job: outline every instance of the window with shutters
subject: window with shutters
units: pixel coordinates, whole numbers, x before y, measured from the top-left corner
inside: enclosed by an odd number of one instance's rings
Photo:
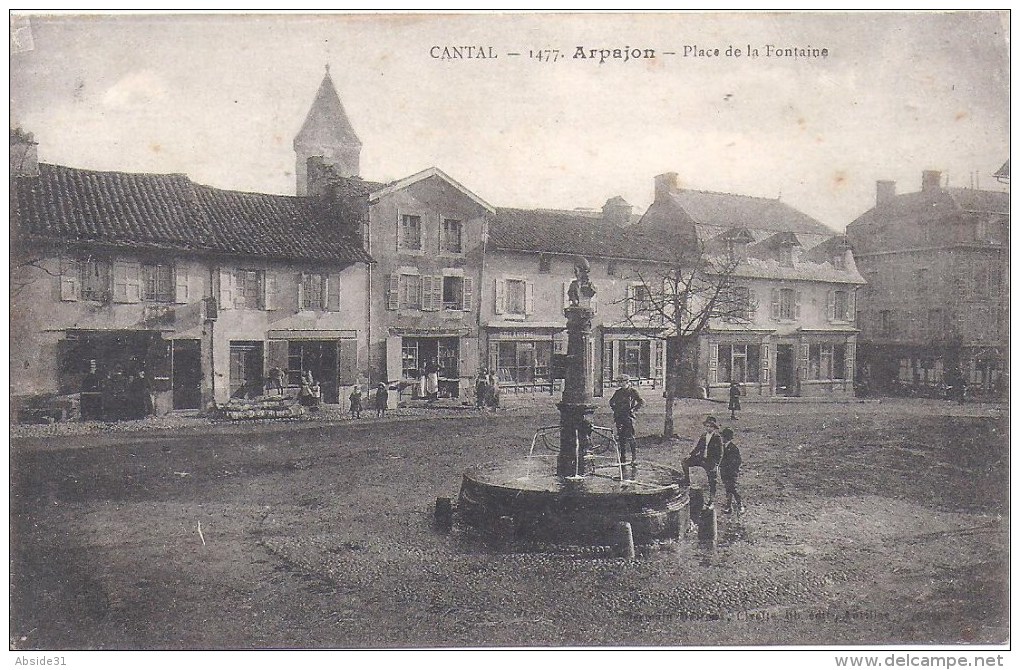
[[[470,278],[446,275],[442,279],[442,301],[444,310],[469,310],[473,299],[472,292],[472,282]]]
[[[850,321],[849,304],[849,295],[847,291],[838,290],[831,293],[831,310],[829,319],[833,321]]]
[[[398,232],[398,248],[403,251],[420,251],[422,248],[422,232],[421,217],[416,215],[402,215]]]
[[[235,274],[235,283],[234,306],[239,308],[256,310],[263,309],[264,283],[264,276],[263,271],[254,269],[238,269]]]
[[[107,302],[110,298],[111,264],[108,260],[89,257],[79,261],[81,299]]]
[[[142,276],[143,299],[147,301],[162,302],[173,302],[175,298],[174,291],[174,281],[173,266],[164,264],[145,264],[141,266]]]
[[[778,318],[782,320],[795,320],[797,317],[797,301],[796,290],[783,288],[778,290]]]
[[[640,283],[634,283],[627,287],[627,297],[626,312],[628,316],[642,317],[646,319],[654,315],[655,307],[651,294],[650,289],[646,284]]]
[[[440,249],[442,253],[457,254],[462,254],[462,224],[461,220],[444,219],[442,223],[441,230]]]
[[[422,309],[422,280],[419,275],[409,274],[401,274],[399,280],[399,305],[401,309]]]
[[[512,314],[526,314],[526,281],[522,280],[511,280],[505,281],[506,289],[505,287],[506,312]]]
[[[302,273],[301,310],[321,311],[326,309],[328,276],[321,273]]]

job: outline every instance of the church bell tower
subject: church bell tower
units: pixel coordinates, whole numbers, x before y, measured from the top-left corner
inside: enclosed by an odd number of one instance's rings
[[[345,177],[360,176],[360,155],[362,144],[351,125],[335,87],[327,65],[324,77],[305,120],[293,143],[296,159],[296,195],[301,196],[309,195],[307,167],[309,157],[321,157],[325,164],[332,165],[339,175]]]

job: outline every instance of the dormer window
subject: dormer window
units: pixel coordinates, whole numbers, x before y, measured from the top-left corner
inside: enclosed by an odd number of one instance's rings
[[[755,240],[752,235],[744,228],[728,230],[722,237],[725,245],[727,256],[731,261],[738,261],[746,259],[747,245]]]
[[[793,266],[793,245],[787,244],[779,247],[779,262],[785,266]]]
[[[845,263],[845,255],[842,251],[833,255],[831,259],[832,264],[835,268],[839,270],[843,270],[846,268]]]

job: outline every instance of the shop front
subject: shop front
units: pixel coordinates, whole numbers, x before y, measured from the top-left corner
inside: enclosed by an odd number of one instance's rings
[[[319,384],[322,402],[330,404],[341,404],[347,399],[343,388],[358,383],[357,330],[290,330],[269,330],[266,371],[275,367],[283,371],[287,386],[300,387],[302,377],[309,376]]]
[[[391,329],[386,341],[387,365],[386,384],[400,389],[401,399],[419,399],[427,396],[425,379],[430,370],[438,369],[438,398],[460,398],[464,396],[477,372],[477,341],[468,330]]]
[[[664,339],[653,338],[632,329],[606,329],[601,331],[601,380],[603,389],[614,388],[623,376],[628,377],[633,385],[655,389],[664,387],[664,371],[666,343]]]
[[[497,376],[501,392],[516,393],[554,392],[560,385],[555,356],[566,353],[566,333],[562,324],[551,324],[544,327],[513,327],[491,326],[487,333],[487,369]]]
[[[141,418],[149,414],[164,413],[173,407],[172,380],[172,341],[164,338],[164,332],[156,330],[89,330],[67,329],[59,346],[58,385],[62,394],[85,393],[87,418],[112,420]]]

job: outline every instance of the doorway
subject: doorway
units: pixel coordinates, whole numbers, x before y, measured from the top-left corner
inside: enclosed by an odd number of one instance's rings
[[[172,404],[174,410],[195,409],[201,409],[201,394],[202,376],[200,340],[186,339],[179,339],[172,342],[171,374],[172,380]]]
[[[261,395],[263,391],[263,359],[263,342],[256,342],[232,341],[230,345],[230,397],[246,398]]]
[[[794,346],[789,344],[780,344],[776,346],[776,395],[791,396],[796,394],[796,389],[794,369]]]
[[[322,401],[329,404],[339,404],[338,369],[338,342],[334,340],[290,340],[288,344],[288,363],[289,385],[300,385],[301,375],[305,372],[310,372],[314,380],[319,381]]]

